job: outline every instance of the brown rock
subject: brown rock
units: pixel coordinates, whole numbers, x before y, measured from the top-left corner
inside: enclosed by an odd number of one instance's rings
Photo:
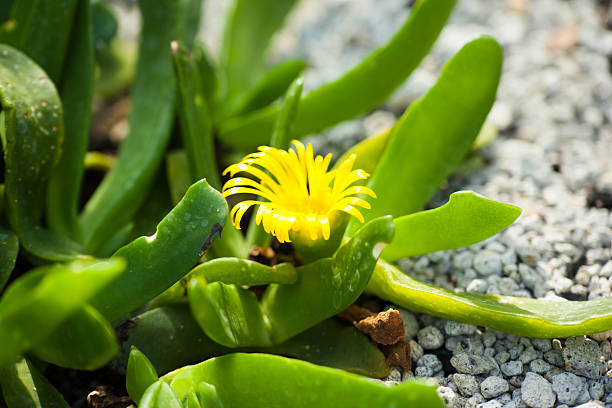
[[[390,345],[382,346],[382,350],[386,357],[386,361],[388,365],[392,366],[393,365],[400,366],[406,370],[411,370],[410,343],[402,339],[398,342],[394,344]]]
[[[546,42],[546,46],[549,51],[557,51],[568,52],[579,43],[579,26],[574,23],[569,23],[555,29],[548,37]]]
[[[356,323],[355,326],[361,331],[371,336],[372,340],[380,344],[389,345],[397,343],[404,337],[404,331],[403,322],[398,311],[393,309],[389,309],[376,315],[367,317]]]

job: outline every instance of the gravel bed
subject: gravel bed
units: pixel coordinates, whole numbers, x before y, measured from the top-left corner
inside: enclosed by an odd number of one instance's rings
[[[444,203],[451,192],[461,189],[473,190],[491,198],[521,206],[523,213],[517,222],[499,235],[465,249],[442,252],[398,262],[402,269],[416,278],[450,289],[483,293],[557,299],[582,300],[612,296],[612,214],[612,79],[609,59],[612,54],[612,31],[605,30],[596,0],[461,0],[433,51],[387,105],[361,119],[348,122],[312,139],[320,151],[337,153],[389,126],[408,104],[424,93],[435,81],[441,66],[466,42],[481,34],[492,34],[503,46],[505,55],[504,70],[497,100],[488,120],[500,130],[500,136],[481,152],[487,165],[472,173],[453,176],[432,201],[431,207]],[[525,338],[400,310],[412,349],[413,371],[405,371],[395,366],[386,381],[390,385],[414,376],[434,378],[449,407],[612,407],[612,359],[609,332],[591,336],[549,340]],[[306,58],[310,65],[305,78],[306,89],[311,89],[336,77],[388,39],[410,13],[409,0],[302,0],[284,32],[274,41],[273,60],[296,55]],[[222,9],[218,1],[209,0],[209,9]],[[212,31],[203,36],[216,38]]]

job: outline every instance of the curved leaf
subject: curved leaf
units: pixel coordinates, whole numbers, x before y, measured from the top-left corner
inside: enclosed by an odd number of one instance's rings
[[[268,346],[281,343],[343,310],[356,300],[366,286],[383,246],[390,241],[393,235],[393,224],[390,217],[382,217],[363,226],[354,237],[340,247],[333,258],[326,258],[298,268],[298,279],[296,283],[288,285],[270,284],[264,294],[260,304],[253,292],[234,285],[228,285],[218,282],[208,283],[202,277],[195,277],[190,280],[189,300],[194,317],[208,336],[227,347]]]
[[[9,20],[0,29],[0,42],[10,45],[18,49],[30,57],[48,73],[54,83],[59,84],[72,26],[78,0],[66,0],[44,1],[16,1],[11,9]]]
[[[180,400],[178,396],[168,384],[162,380],[158,380],[147,388],[142,397],[139,406],[141,408],[183,408]]]
[[[22,276],[8,287],[0,302],[0,364],[5,363],[43,340],[87,302],[95,293],[103,289],[123,271],[125,263],[121,258],[104,261],[76,261],[69,264],[47,266],[38,268]]]
[[[31,362],[25,358],[21,358],[17,362],[0,365],[0,386],[5,401],[8,408],[69,408],[69,406],[59,392],[45,379]]]
[[[257,262],[238,258],[217,258],[199,265],[192,270],[190,276],[198,276],[204,278],[208,282],[213,282],[217,281],[229,284],[244,286],[264,285],[272,283],[285,284],[291,284],[295,283],[298,277],[294,266],[289,263],[282,263],[271,267]]]
[[[380,260],[368,285],[367,292],[412,311],[428,314],[446,319],[464,322],[522,336],[541,338],[562,338],[606,331],[612,328],[612,298],[584,301],[560,301],[468,293],[457,293],[420,282],[403,273],[397,268]]]
[[[0,228],[0,293],[8,281],[15,264],[19,248],[19,243],[15,234],[10,231]]]
[[[170,287],[189,271],[221,230],[226,219],[227,205],[221,194],[209,186],[204,179],[191,186],[183,198],[177,205],[158,225],[156,233],[152,236],[138,238],[117,251],[113,256],[124,258],[128,263],[127,272],[92,299],[91,304],[99,310],[109,321],[113,322],[144,304]]]
[[[387,146],[368,184],[377,194],[373,208],[365,213],[365,219],[371,219],[390,213],[394,218],[418,211],[422,207],[468,151],[479,131],[494,101],[501,73],[502,51],[498,43],[492,38],[482,37],[467,44],[446,64],[436,84],[419,100],[410,106],[392,130]],[[351,220],[348,229],[349,233],[356,230],[358,224]]]
[[[5,194],[6,210],[12,230],[18,235],[20,243],[27,252],[41,258],[54,261],[65,261],[78,257],[78,248],[74,244],[55,236],[41,226],[46,186],[52,169],[58,159],[63,136],[63,123],[61,103],[53,84],[42,69],[26,56],[12,47],[0,44],[0,101],[2,108],[0,115],[0,132],[3,144],[5,168]]]
[[[375,51],[371,55],[340,78],[306,95],[302,100],[295,124],[295,137],[299,138],[309,134],[318,132],[339,122],[350,119],[378,106],[398,87],[403,83],[428,52],[444,25],[455,3],[455,0],[421,0],[414,7],[407,21],[387,44]],[[270,107],[243,118],[231,119],[221,124],[220,137],[225,144],[238,149],[253,150],[256,146],[267,143],[279,112],[278,107]]]
[[[82,240],[86,248],[94,252],[111,236],[131,219],[144,200],[160,163],[170,135],[174,114],[176,89],[173,77],[170,44],[174,40],[179,40],[191,45],[197,28],[197,18],[193,21],[194,15],[199,16],[200,0],[162,1],[144,0],[140,2],[143,21],[136,78],[132,92],[132,109],[129,119],[129,132],[120,147],[116,163],[87,203],[79,220]]]
[[[393,388],[353,374],[300,361],[264,354],[245,354],[237,353],[211,359],[199,364],[181,369],[164,377],[182,399],[195,385],[204,381],[215,386],[218,395],[225,408],[241,408],[247,406],[254,408],[284,408],[288,407],[301,408],[318,407],[322,408],[343,407],[363,408],[378,407],[395,407],[399,408],[420,407],[442,408],[444,405],[437,394],[435,385],[421,382],[405,382]],[[282,384],[282,389],[271,392],[271,387],[277,384]]]
[[[131,348],[127,365],[126,380],[126,388],[131,399],[138,405],[143,394],[150,385],[156,382],[159,378],[155,369],[146,356],[136,348],[133,345]]]
[[[452,194],[448,203],[438,208],[404,216],[394,219],[396,233],[392,243],[383,250],[382,257],[388,261],[395,261],[401,258],[421,255],[442,250],[454,249],[474,244],[492,236],[509,226],[521,213],[520,208],[491,200],[470,191],[460,191]]]
[[[80,370],[92,370],[102,367],[118,352],[118,346],[114,331],[98,311],[89,305],[86,305],[65,320],[42,341],[35,345],[31,351],[36,357],[42,360],[60,366]]]
[[[182,366],[198,362],[237,350],[222,346],[208,338],[203,332],[193,318],[186,304],[160,307],[146,312],[123,325],[119,330],[125,337],[117,366],[124,367],[131,346],[137,347],[150,359],[158,372],[165,373]],[[381,378],[388,376],[389,369],[382,352],[364,335],[351,326],[345,326],[331,318],[313,327],[278,345],[263,348],[241,349],[245,351],[255,351],[283,355],[308,361],[317,364],[337,368],[372,377]]]
[[[91,3],[87,0],[79,0],[76,11],[75,20],[67,50],[67,59],[69,63],[64,66],[61,95],[64,112],[64,140],[62,146],[62,154],[50,177],[47,198],[47,216],[46,220],[52,230],[78,241],[77,228],[77,213],[84,170],[84,158],[88,147],[93,95],[94,77],[94,47],[91,22],[92,18]]]
[[[226,96],[231,97],[249,90],[260,74],[265,63],[264,56],[273,35],[280,27],[297,0],[234,0],[229,12],[223,36],[223,40],[219,58],[219,66],[224,71],[226,79]]]

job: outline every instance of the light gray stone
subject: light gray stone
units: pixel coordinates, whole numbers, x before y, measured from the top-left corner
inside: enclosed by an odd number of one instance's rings
[[[534,373],[528,372],[521,386],[521,398],[526,405],[533,408],[552,408],[554,405],[556,397],[551,385],[544,377]]]
[[[446,321],[444,327],[445,331],[448,336],[471,335],[476,331],[476,326],[470,324],[452,321]]]
[[[531,371],[532,371],[539,374],[543,374],[551,370],[551,365],[543,360],[539,359],[536,359],[531,362],[529,366]]]
[[[441,386],[437,388],[438,395],[442,398],[442,399],[447,407],[454,407],[456,403],[457,399],[457,395],[455,391],[449,387]]]
[[[401,317],[403,322],[404,332],[404,340],[408,341],[416,336],[419,329],[419,324],[414,314],[403,309],[394,306],[395,309],[399,311]]]
[[[474,258],[474,267],[476,271],[480,274],[484,276],[495,275],[501,275],[502,269],[502,264],[500,254],[489,250],[484,250],[476,254]]]
[[[426,350],[431,350],[440,348],[444,343],[444,337],[439,329],[433,326],[428,326],[418,331],[417,335],[418,343]]]
[[[500,369],[503,374],[508,377],[510,377],[522,374],[523,370],[523,364],[519,361],[509,361],[505,363],[500,365]]]
[[[529,346],[523,352],[519,357],[519,360],[524,364],[526,364],[534,360],[539,356],[533,347]]]
[[[503,404],[500,402],[496,400],[491,400],[476,405],[476,408],[503,408]]]
[[[500,377],[496,376],[492,376],[485,379],[480,385],[480,389],[483,396],[488,399],[494,398],[508,391],[509,391],[509,385],[507,381]]]
[[[533,347],[537,350],[542,352],[546,352],[552,349],[551,341],[548,339],[537,338],[532,340]]]
[[[436,372],[442,370],[442,364],[436,355],[432,354],[424,354],[417,362],[417,367],[426,367],[432,370],[432,372]]]
[[[592,379],[596,379],[602,376],[605,371],[605,366],[600,358],[601,351],[597,342],[584,336],[568,338],[562,351],[563,359],[567,370],[575,374]]]
[[[573,405],[577,402],[580,395],[586,387],[586,380],[571,373],[562,373],[552,377],[552,388],[556,393],[558,402]]]
[[[411,357],[413,361],[417,361],[423,356],[424,352],[424,351],[420,344],[413,340],[409,340],[410,347]]]
[[[479,384],[477,378],[471,375],[463,374],[453,374],[453,381],[456,386],[458,390],[463,396],[468,397],[472,396],[474,393],[478,392],[479,388]]]
[[[594,399],[595,400],[599,400],[603,397],[604,393],[604,386],[603,381],[599,380],[590,380],[589,383],[589,391],[590,397]]]
[[[432,377],[434,373],[434,372],[431,368],[423,366],[418,366],[414,371],[414,375],[417,377]]]
[[[456,370],[461,373],[476,375],[485,373],[497,369],[498,367],[494,360],[489,358],[463,352],[460,352],[451,357],[451,363]]]

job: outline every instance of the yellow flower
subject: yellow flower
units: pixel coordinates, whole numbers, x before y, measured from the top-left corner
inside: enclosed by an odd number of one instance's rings
[[[355,195],[360,193],[376,197],[370,188],[362,186],[352,186],[356,181],[369,178],[369,174],[359,169],[351,170],[356,156],[350,156],[335,169],[328,171],[332,155],[313,157],[312,145],[305,146],[298,141],[292,141],[294,148],[286,151],[266,146],[260,146],[257,153],[248,154],[239,163],[229,166],[223,174],[229,173],[233,178],[226,182],[222,189],[223,197],[244,193],[255,194],[268,201],[247,200],[237,203],[230,212],[230,218],[234,226],[240,230],[240,222],[244,214],[251,206],[258,205],[256,224],[262,224],[265,231],[277,237],[280,242],[290,242],[289,232],[302,230],[308,233],[310,239],[315,240],[321,235],[327,240],[330,236],[330,219],[336,211],[342,211],[351,215],[363,222],[364,218],[357,207],[369,209],[371,204]],[[241,172],[247,173],[259,180],[233,176]]]

